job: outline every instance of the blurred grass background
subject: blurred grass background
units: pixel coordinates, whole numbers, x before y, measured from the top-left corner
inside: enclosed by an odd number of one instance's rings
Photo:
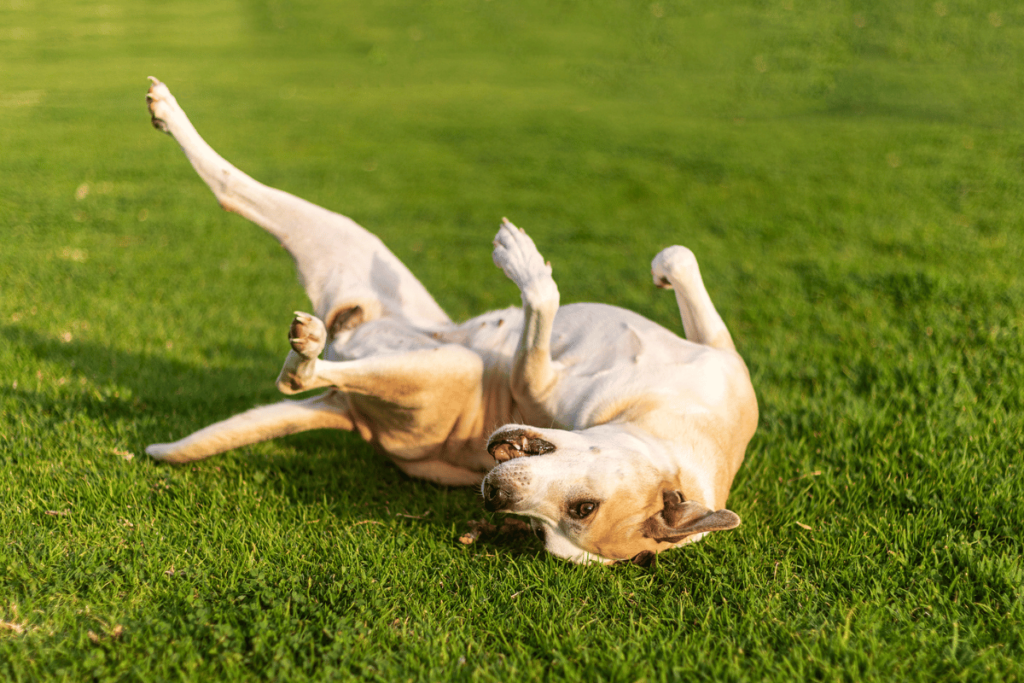
[[[1024,333],[1022,258],[1024,8],[1005,2],[518,2],[61,2],[0,0],[0,670],[11,680],[377,679],[706,679],[1009,680],[1022,674],[1021,452],[1024,445]],[[144,101],[147,74],[165,80],[209,143],[252,176],[351,216],[381,236],[456,319],[515,302],[519,296],[490,263],[490,240],[502,215],[528,229],[553,265],[563,300],[621,304],[679,331],[675,302],[649,285],[648,261],[661,247],[680,242],[696,252],[709,290],[752,371],[763,416],[729,503],[745,520],[741,529],[662,556],[654,571],[573,567],[545,556],[537,539],[496,535],[468,548],[453,542],[481,512],[476,493],[410,481],[350,435],[314,433],[263,444],[182,470],[150,464],[141,449],[272,399],[291,311],[308,307],[286,254],[257,228],[220,211],[172,141],[150,129]]]

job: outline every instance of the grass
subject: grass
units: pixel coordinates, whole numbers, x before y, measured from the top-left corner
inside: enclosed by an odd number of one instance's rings
[[[1011,680],[1024,675],[1023,451],[1024,447],[1024,69],[1024,11],[1000,2],[606,2],[327,3],[310,0],[64,3],[61,11],[23,0],[0,1],[0,512],[0,677],[10,680],[668,680]],[[744,526],[661,556],[655,569],[576,567],[548,557],[533,537],[491,535],[468,547],[454,540],[483,515],[476,492],[410,481],[351,434],[311,433],[258,445],[183,469],[154,465],[141,449],[276,397],[272,384],[284,355],[291,310],[307,307],[288,258],[268,236],[218,208],[171,140],[151,130],[142,100],[150,73],[167,82],[210,143],[251,175],[354,217],[380,235],[457,319],[517,301],[515,290],[489,262],[490,237],[504,214],[530,231],[554,267],[564,300],[619,303],[679,331],[673,298],[650,287],[646,263],[661,247],[680,242],[695,250],[711,294],[751,367],[762,417],[730,499]]]

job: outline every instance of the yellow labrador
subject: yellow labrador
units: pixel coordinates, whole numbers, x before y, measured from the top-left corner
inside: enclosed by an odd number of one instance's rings
[[[759,415],[748,371],[704,286],[693,253],[677,245],[658,253],[652,264],[654,283],[675,291],[687,340],[630,311],[598,303],[559,305],[559,290],[532,239],[505,219],[494,241],[493,260],[520,289],[524,305],[488,313],[459,324],[453,323],[406,267],[375,237],[350,219],[253,180],[220,157],[199,135],[166,86],[154,78],[147,97],[154,126],[172,135],[223,208],[241,215],[273,234],[293,257],[316,316],[297,313],[290,330],[291,348],[277,383],[285,394],[324,388],[318,396],[256,408],[203,429],[175,443],[151,445],[146,451],[157,460],[184,463],[267,439],[311,429],[328,428],[356,431],[412,476],[447,485],[480,485],[486,509],[524,515],[543,528],[548,551],[576,562],[650,561],[658,552],[740,524],[739,516],[723,507]]]

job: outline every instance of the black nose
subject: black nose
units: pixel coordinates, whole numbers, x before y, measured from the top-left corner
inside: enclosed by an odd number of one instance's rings
[[[493,482],[487,481],[484,485],[484,505],[487,510],[492,512],[500,510],[507,506],[510,497],[509,493]]]
[[[539,434],[523,429],[512,429],[492,434],[487,447],[488,451],[499,464],[512,459],[527,456],[543,455],[557,450],[555,445],[541,438]]]

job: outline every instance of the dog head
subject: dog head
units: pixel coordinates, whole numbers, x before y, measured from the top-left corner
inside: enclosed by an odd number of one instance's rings
[[[580,431],[540,429],[522,425],[506,425],[491,435],[487,449],[499,464],[485,477],[482,486],[485,508],[531,517],[544,527],[546,548],[554,555],[578,562],[631,560],[647,564],[657,552],[699,538],[711,531],[735,528],[741,519],[729,510],[715,508],[713,474],[700,472],[701,454],[695,453],[682,458],[660,442],[624,425],[604,425]]]

